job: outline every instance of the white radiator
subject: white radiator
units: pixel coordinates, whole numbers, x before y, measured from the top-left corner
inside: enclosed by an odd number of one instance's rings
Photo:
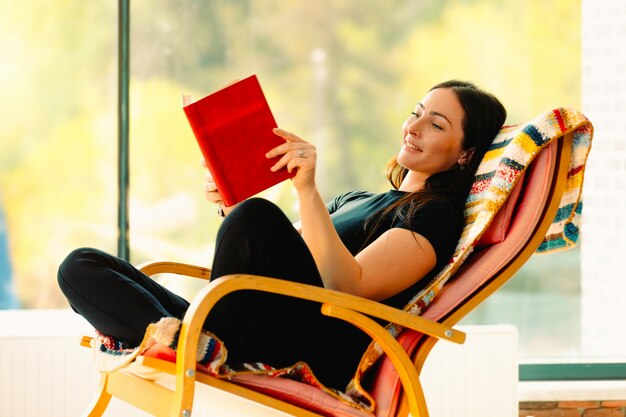
[[[91,335],[94,331],[81,317],[69,310],[16,310],[12,311],[0,311],[0,417],[70,417],[79,416],[97,392],[99,377],[93,365],[92,351],[79,345],[82,335]],[[148,415],[125,403],[113,401],[106,415],[131,417]]]
[[[509,325],[493,325],[489,326],[456,326],[467,333],[466,342],[462,345],[441,341],[436,344],[429,356],[422,371],[421,379],[431,417],[517,417],[519,413],[517,396],[518,378],[518,358],[517,354],[518,340],[517,328]]]
[[[98,376],[94,369],[90,350],[79,346],[80,336],[93,333],[84,320],[69,310],[25,311],[0,311],[0,417],[66,417],[79,416],[98,389]],[[441,342],[436,345],[423,370],[422,379],[431,417],[474,417],[513,417],[518,415],[517,391],[517,332],[512,326],[460,326],[468,333],[467,342],[463,345]],[[273,416],[284,415],[218,392],[209,387],[198,387],[197,404],[193,414],[197,417]],[[129,405],[114,399],[104,416],[144,417],[148,415]],[[237,401],[237,407],[229,412],[220,408],[220,403],[231,403]]]

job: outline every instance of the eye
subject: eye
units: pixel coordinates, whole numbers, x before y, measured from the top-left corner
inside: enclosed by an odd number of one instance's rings
[[[411,112],[410,115],[412,116],[409,116],[416,119],[420,117],[420,115],[419,114],[415,112]]]
[[[443,127],[434,122],[433,121],[432,125],[435,129],[439,130],[443,130]]]

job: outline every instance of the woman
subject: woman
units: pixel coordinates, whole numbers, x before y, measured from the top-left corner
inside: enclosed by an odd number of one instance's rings
[[[315,181],[316,155],[315,147],[292,133],[279,129],[274,132],[287,141],[266,154],[268,158],[280,157],[272,169],[297,170],[292,182],[299,198],[301,229],[294,228],[282,211],[270,202],[255,197],[225,210],[226,217],[218,232],[211,279],[233,273],[257,274],[329,288],[376,300],[400,308],[443,267],[451,257],[462,228],[462,208],[477,168],[486,150],[506,119],[506,110],[496,98],[469,83],[449,81],[434,86],[404,122],[402,129],[402,146],[387,168],[387,176],[394,189],[382,194],[355,192],[343,194],[326,206],[317,189]],[[300,360],[309,364],[319,380],[329,387],[343,389],[353,375],[361,355],[371,340],[364,333],[343,321],[322,316],[316,303],[268,293],[241,291],[230,294],[218,302],[205,321],[204,328],[218,336],[227,347],[229,363],[262,362],[278,367],[288,366]],[[165,317],[183,317],[189,303],[161,286],[124,261],[94,249],[83,248],[73,251],[59,267],[59,284],[73,309],[83,316],[100,332],[132,345],[139,344],[148,325]],[[208,201],[220,204],[221,199],[211,177],[207,175],[205,190]]]

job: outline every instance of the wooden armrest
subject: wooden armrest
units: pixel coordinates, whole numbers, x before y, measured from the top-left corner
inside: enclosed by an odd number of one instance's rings
[[[428,335],[458,343],[463,343],[465,339],[464,333],[444,325],[371,300],[341,292],[303,284],[299,284],[279,279],[249,275],[232,275],[228,277],[221,277],[213,282],[236,279],[236,283],[230,283],[223,287],[224,292],[218,297],[220,298],[227,293],[245,289],[252,289],[286,295],[335,305],[350,309],[413,329]],[[153,275],[161,273],[169,273],[205,279],[210,279],[211,268],[175,262],[165,261],[147,263],[139,266],[140,270],[147,275]],[[211,287],[218,286],[212,283]]]
[[[216,279],[201,291],[194,299],[188,311],[189,315],[196,314],[195,310],[206,310],[207,315],[214,303],[228,293],[241,290],[255,290],[280,294],[337,306],[353,310],[374,317],[398,324],[431,336],[461,344],[465,342],[465,334],[453,328],[398,309],[368,299],[329,289],[272,278],[243,274],[234,274]]]
[[[211,272],[210,268],[182,263],[169,261],[159,261],[157,262],[150,262],[139,265],[138,269],[143,273],[150,276],[162,273],[168,273],[193,277],[207,280],[210,279]]]

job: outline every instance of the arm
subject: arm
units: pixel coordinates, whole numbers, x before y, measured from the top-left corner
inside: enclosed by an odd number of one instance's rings
[[[318,192],[299,195],[303,236],[313,255],[326,287],[349,293],[373,300],[383,300],[403,290],[428,273],[436,264],[435,251],[427,239],[420,235],[405,229],[393,228],[387,231],[355,256],[351,254],[341,241],[334,228],[320,196]]]
[[[284,166],[289,170],[298,169],[293,181],[299,197],[302,235],[314,258],[323,280],[325,287],[376,300],[382,300],[408,287],[429,272],[436,264],[436,257],[433,247],[423,236],[405,229],[390,229],[355,257],[347,249],[336,232],[327,209],[319,193],[314,179],[316,160],[315,148],[294,134],[278,129],[274,132],[289,141],[267,153],[268,158],[283,155],[272,169],[277,170]]]

